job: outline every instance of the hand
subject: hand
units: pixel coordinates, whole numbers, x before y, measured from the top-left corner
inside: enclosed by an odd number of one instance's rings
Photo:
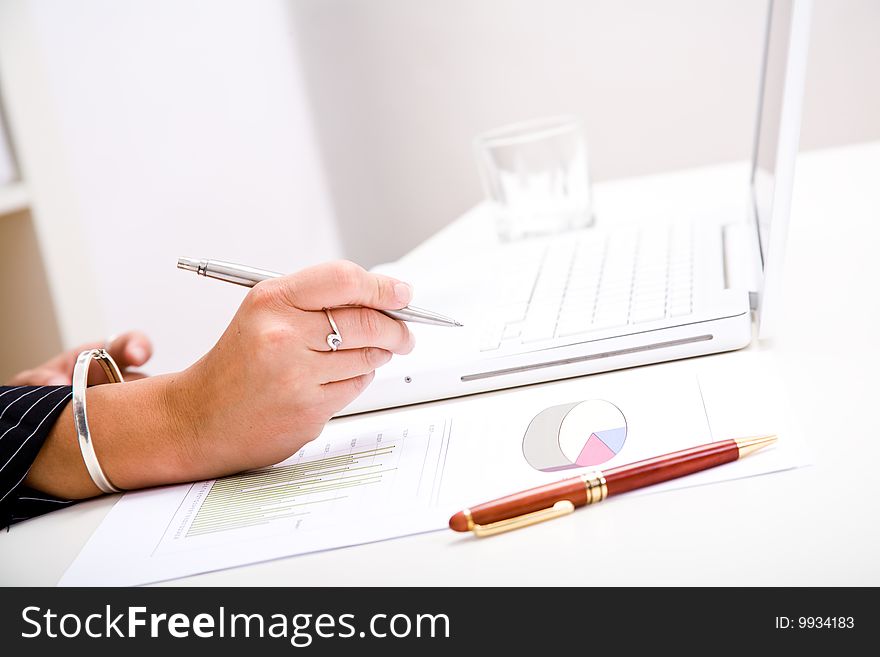
[[[411,287],[390,277],[372,274],[347,261],[316,266],[293,275],[262,282],[250,291],[225,332],[212,350],[185,371],[117,385],[99,385],[88,391],[88,423],[97,456],[105,473],[118,488],[130,489],[211,478],[278,463],[319,435],[328,419],[360,394],[373,378],[375,369],[390,360],[393,355],[411,352],[415,342],[406,325],[374,309],[399,309],[410,303]],[[84,467],[69,404],[59,417],[24,482],[33,488],[65,498],[91,497],[99,493]],[[322,308],[329,306],[344,342],[337,352],[331,351],[325,339],[332,329]],[[125,364],[141,362],[127,341],[114,356]],[[76,349],[50,369],[69,378]]]
[[[173,380],[168,398],[185,427],[180,434],[183,480],[207,478],[273,464],[295,453],[302,445],[318,436],[328,420],[366,389],[373,378],[375,369],[391,360],[392,355],[411,352],[415,342],[406,324],[379,313],[376,309],[400,309],[409,303],[412,294],[410,286],[389,277],[370,273],[350,262],[336,262],[313,267],[283,278],[265,281],[252,288],[217,345],[204,357]],[[329,306],[344,342],[336,353],[330,350],[325,339],[332,330],[324,311]]]
[[[39,366],[19,373],[10,380],[8,385],[17,386],[70,385],[74,367],[78,354],[85,350],[105,347],[105,342],[91,342],[61,353]],[[144,365],[152,355],[152,344],[145,334],[137,331],[130,331],[113,338],[107,350],[121,370],[125,382],[144,378],[146,374],[130,369]],[[89,378],[90,385],[108,382],[106,376],[98,365],[93,362],[90,367]]]

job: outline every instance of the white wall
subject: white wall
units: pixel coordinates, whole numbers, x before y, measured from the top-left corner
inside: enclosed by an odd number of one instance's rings
[[[157,344],[154,372],[185,366],[213,345],[244,293],[242,289],[202,279],[175,269],[177,256],[227,258],[285,271],[340,255],[340,248],[287,17],[280,0],[258,2],[147,0],[30,0],[3,0],[0,6],[0,74],[25,177],[33,192],[35,214],[67,345],[134,327],[147,331]]]
[[[594,179],[615,178],[748,157],[751,146],[766,5],[765,0],[295,0],[290,6],[344,243],[349,255],[369,263],[395,258],[477,202],[482,195],[471,149],[471,138],[480,131],[525,118],[563,113],[580,114],[586,121]],[[880,88],[877,70],[880,54],[880,3],[875,0],[816,0],[803,139],[805,149],[880,137]]]
[[[173,268],[177,255],[223,257],[288,271],[343,253],[368,265],[395,258],[481,199],[470,139],[481,130],[523,118],[569,111],[586,118],[594,178],[613,178],[747,157],[751,144],[765,0],[260,0],[0,0],[0,79],[24,175],[32,190],[34,215],[66,344],[133,327],[145,328],[158,343],[154,372],[186,365],[212,344],[244,294],[240,289],[194,278]],[[816,0],[803,139],[806,148],[880,137],[880,95],[876,67],[880,59],[880,3],[875,0]]]

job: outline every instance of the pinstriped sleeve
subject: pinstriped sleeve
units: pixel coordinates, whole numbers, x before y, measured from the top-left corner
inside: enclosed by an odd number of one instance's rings
[[[21,386],[17,387],[0,387],[0,527],[6,527],[14,523],[74,503],[27,488],[23,482],[51,429],[71,398],[71,386]]]

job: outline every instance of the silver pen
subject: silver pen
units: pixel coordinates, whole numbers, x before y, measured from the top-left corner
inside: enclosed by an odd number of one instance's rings
[[[281,273],[223,261],[213,260],[202,260],[180,257],[177,263],[177,268],[194,272],[199,275],[248,287],[252,287],[263,280],[282,277]],[[383,314],[397,320],[444,326],[463,326],[463,324],[453,319],[434,312],[410,306],[397,310],[378,310]]]

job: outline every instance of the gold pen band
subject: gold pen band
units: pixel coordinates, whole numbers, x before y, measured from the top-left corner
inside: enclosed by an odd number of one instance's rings
[[[777,442],[777,435],[767,435],[765,436],[760,436],[734,439],[738,449],[738,458],[740,459],[769,445]]]
[[[607,484],[604,475],[600,470],[596,472],[580,475],[581,480],[583,481],[586,489],[586,504],[588,505],[600,502],[606,498],[608,493]]]
[[[467,523],[467,530],[470,531],[474,530],[475,525],[473,519],[471,510],[469,508],[465,508],[462,512],[466,519]]]

